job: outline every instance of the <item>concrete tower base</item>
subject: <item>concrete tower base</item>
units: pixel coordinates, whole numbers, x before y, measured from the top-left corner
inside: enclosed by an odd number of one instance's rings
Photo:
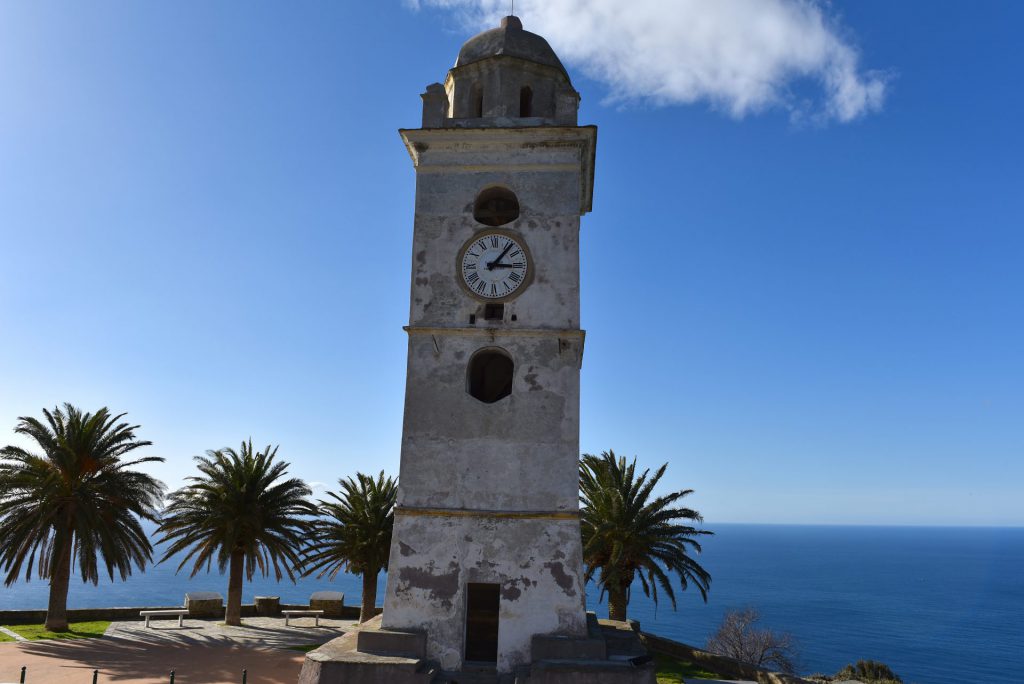
[[[435,662],[425,657],[425,634],[416,632],[405,632],[381,629],[379,616],[361,626],[359,630],[340,637],[307,654],[298,684],[656,684],[655,667],[632,627],[627,623],[608,621],[599,624],[592,612],[588,617],[587,637],[535,636],[532,645],[533,659],[530,665],[518,667],[514,673],[499,675],[492,670],[476,669],[453,672],[445,671]]]

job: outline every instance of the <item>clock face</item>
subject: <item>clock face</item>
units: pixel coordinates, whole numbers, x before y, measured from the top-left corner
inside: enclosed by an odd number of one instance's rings
[[[466,243],[461,250],[458,264],[463,284],[475,296],[486,299],[501,299],[511,297],[527,283],[531,267],[528,251],[523,243],[505,232],[488,232],[479,234]]]

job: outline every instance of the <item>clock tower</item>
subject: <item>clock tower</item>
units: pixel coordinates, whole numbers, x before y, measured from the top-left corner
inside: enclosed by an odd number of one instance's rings
[[[654,668],[639,639],[628,623],[601,624],[586,610],[578,501],[580,374],[585,340],[580,324],[579,218],[591,209],[597,127],[577,125],[579,97],[559,59],[541,36],[525,31],[515,16],[465,42],[444,84],[429,85],[423,95],[422,127],[400,131],[416,172],[407,374],[399,485],[383,615],[307,654],[300,684],[436,684],[489,682],[543,684],[654,684]]]
[[[501,673],[531,662],[534,637],[586,637],[587,630],[578,504],[579,378],[585,338],[580,326],[579,218],[591,209],[597,127],[577,125],[579,97],[558,57],[542,37],[524,30],[517,16],[465,43],[444,84],[431,84],[423,95],[423,127],[400,132],[416,170],[408,363],[399,488],[382,626],[386,630],[414,630],[426,634],[426,655],[448,671],[486,663]]]

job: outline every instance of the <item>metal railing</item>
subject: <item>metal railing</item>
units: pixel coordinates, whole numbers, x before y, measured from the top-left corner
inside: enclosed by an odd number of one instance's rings
[[[23,666],[20,671],[20,684],[27,684],[27,666]],[[92,670],[92,684],[98,684],[100,671],[97,669]],[[247,684],[248,672],[247,668],[241,671],[241,684]],[[176,673],[174,669],[169,672],[168,684],[175,684],[175,679]]]

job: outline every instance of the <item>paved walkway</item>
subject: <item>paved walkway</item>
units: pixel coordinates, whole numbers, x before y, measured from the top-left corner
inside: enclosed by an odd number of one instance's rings
[[[284,648],[296,646],[322,643],[341,635],[355,627],[358,622],[349,620],[320,619],[318,628],[314,626],[314,617],[290,619],[290,625],[286,627],[284,618],[243,618],[243,627],[229,627],[215,620],[201,620],[185,619],[183,628],[178,627],[177,619],[152,620],[149,628],[145,628],[143,620],[112,622],[103,638],[118,638],[149,643],[173,643],[191,645],[239,645],[251,647]]]
[[[227,627],[215,621],[186,620],[180,630],[176,620],[154,620],[147,630],[142,620],[112,623],[102,639],[0,643],[0,682],[17,682],[22,665],[27,667],[26,684],[91,684],[93,669],[99,669],[98,684],[168,684],[170,670],[175,670],[175,684],[239,684],[243,669],[248,670],[248,684],[296,684],[305,654],[286,647],[323,643],[354,627],[355,622],[320,619],[320,627],[314,627],[312,618],[297,618],[286,628],[283,618],[245,618],[242,627]]]

